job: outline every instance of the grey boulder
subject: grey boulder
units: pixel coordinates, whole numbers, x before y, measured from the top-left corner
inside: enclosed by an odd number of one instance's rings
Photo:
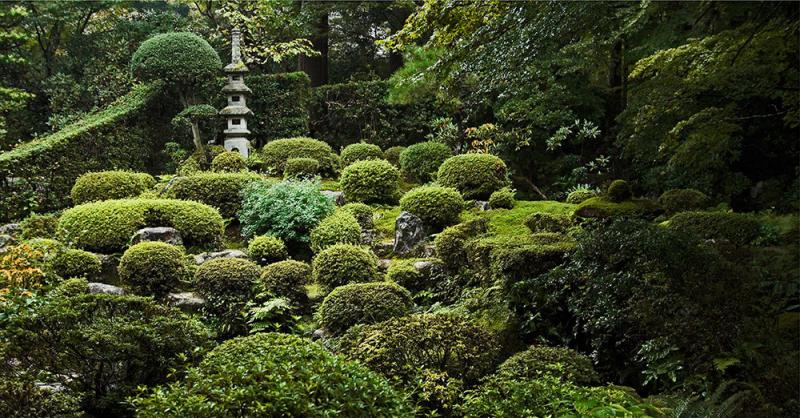
[[[147,228],[143,228],[135,232],[135,233],[131,240],[131,244],[135,244],[146,241],[159,241],[174,245],[183,245],[182,237],[180,233],[177,229],[169,227],[149,227]]]

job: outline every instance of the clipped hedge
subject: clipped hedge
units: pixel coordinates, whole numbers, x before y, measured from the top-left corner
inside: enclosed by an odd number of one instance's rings
[[[489,154],[479,154],[472,153],[458,155],[447,159],[440,165],[437,175],[437,182],[443,186],[452,187],[460,191],[465,199],[478,199],[485,200],[489,198],[492,193],[508,185],[506,164],[499,157]]]
[[[356,162],[346,167],[342,172],[340,179],[340,184],[346,199],[351,202],[372,203],[391,203],[396,202],[399,185],[399,171],[386,160],[368,160]]]
[[[540,378],[544,376],[551,376],[580,385],[591,385],[599,382],[599,376],[594,369],[590,358],[569,348],[538,346],[534,346],[515,354],[509,358],[498,367],[497,374],[503,378],[519,380]]]
[[[510,189],[506,187],[496,191],[491,194],[488,202],[491,209],[513,209],[515,202],[515,192]]]
[[[700,191],[693,189],[674,189],[664,192],[659,198],[659,203],[664,209],[666,214],[670,215],[684,211],[696,211],[705,209],[709,207],[711,202],[709,197]]]
[[[314,281],[329,290],[350,283],[375,281],[379,277],[377,268],[378,258],[370,251],[353,245],[343,244],[337,244],[324,249],[315,256],[312,262],[313,275]]]
[[[388,148],[384,151],[383,158],[399,168],[400,166],[400,157],[402,153],[407,147],[401,146],[394,146]]]
[[[198,292],[207,302],[204,309],[208,312],[231,324],[231,330],[241,325],[241,318],[240,311],[243,307],[254,295],[254,286],[257,282],[261,274],[261,270],[258,265],[249,260],[238,258],[217,258],[208,261],[199,266],[195,272],[195,285]]]
[[[245,160],[239,152],[231,151],[226,151],[214,157],[211,164],[211,169],[213,172],[228,173],[235,173],[246,170],[247,168]]]
[[[155,241],[153,242],[142,242],[128,248],[122,256],[118,268],[120,278],[123,283],[131,287],[135,293],[143,295],[162,297],[176,288],[186,272],[186,267],[183,248],[162,242]]]
[[[311,244],[311,248],[315,253],[335,244],[352,244],[356,245],[361,243],[361,234],[362,230],[360,225],[355,217],[349,213],[344,211],[337,211],[321,221],[311,232],[310,236]]]
[[[585,200],[575,208],[574,215],[578,217],[589,218],[635,217],[654,217],[661,212],[661,208],[656,202],[646,199],[633,199],[620,202],[612,202],[602,195]]]
[[[422,186],[411,190],[404,195],[400,200],[400,207],[402,211],[410,212],[418,216],[427,225],[439,228],[450,225],[457,222],[460,214],[464,209],[464,201],[459,192],[453,188],[434,186]]]
[[[311,266],[306,263],[294,260],[285,260],[270,264],[263,268],[260,278],[260,291],[265,292],[274,297],[286,297],[297,303],[304,304],[308,299],[305,286],[310,280],[311,276]]]
[[[279,238],[267,235],[254,237],[250,242],[247,249],[248,257],[260,265],[265,265],[277,262],[285,259],[289,256],[284,242]]]
[[[438,169],[444,161],[452,156],[452,151],[446,144],[433,141],[429,141],[411,145],[404,150],[400,155],[399,160],[401,169],[404,174],[414,180],[424,183],[431,180],[431,175],[436,173]]]
[[[501,280],[506,286],[510,286],[522,279],[544,273],[561,264],[576,247],[576,243],[571,239],[563,235],[554,233],[540,233],[525,237],[486,237],[469,241],[465,246],[467,259],[477,275],[486,281]]]
[[[352,326],[358,324],[372,324],[384,321],[391,318],[403,316],[409,312],[412,306],[410,292],[395,283],[383,282],[373,283],[354,283],[338,287],[325,297],[318,310],[320,325],[335,334],[342,333]]]
[[[597,192],[593,190],[587,189],[578,189],[569,193],[566,199],[566,203],[575,204],[579,204],[589,199],[597,196]]]
[[[316,159],[303,157],[297,158],[290,158],[286,160],[283,173],[283,177],[286,179],[307,178],[316,176],[319,172],[319,163]]]
[[[79,204],[96,201],[129,198],[137,196],[155,186],[156,180],[150,175],[146,173],[137,173],[122,171],[105,171],[82,174],[76,181],[71,190],[71,197],[74,204]]]
[[[56,255],[53,260],[52,265],[54,272],[63,278],[93,278],[101,273],[101,263],[97,256],[89,252],[76,249],[68,249]]]
[[[175,84],[184,86],[188,85],[199,84],[206,80],[213,80],[213,78],[222,67],[222,63],[217,53],[205,39],[193,33],[187,32],[169,32],[155,35],[144,41],[132,56],[130,65],[131,71],[137,78],[147,81],[154,80],[164,80],[171,84]]]
[[[484,218],[478,218],[445,229],[435,237],[433,242],[437,257],[443,261],[446,267],[452,271],[457,271],[463,268],[467,267],[467,260],[466,245],[468,240],[481,234],[486,232],[488,221]]]
[[[343,148],[340,154],[343,166],[347,166],[357,161],[377,159],[384,159],[383,152],[379,146],[373,144],[361,143],[354,143]]]
[[[619,203],[631,199],[632,193],[630,186],[625,180],[618,179],[613,181],[609,186],[606,193],[608,198],[611,202]]]
[[[54,238],[56,235],[59,217],[54,214],[44,214],[40,215],[32,212],[31,214],[21,221],[20,220],[19,227],[20,231],[19,238],[23,239],[42,238]]]
[[[558,233],[565,232],[572,226],[572,220],[569,216],[565,215],[541,212],[537,212],[532,214],[525,220],[525,224],[533,233],[544,232],[554,232]]]
[[[319,173],[326,177],[334,177],[338,171],[340,165],[338,156],[327,143],[315,139],[304,137],[296,137],[273,140],[264,145],[261,155],[267,170],[274,175],[283,175],[286,161],[291,158],[312,158],[318,161],[319,165]]]
[[[219,173],[203,172],[192,175],[177,177],[168,193],[172,197],[183,200],[193,200],[216,208],[224,218],[235,218],[241,208],[241,193],[248,184],[254,181],[265,180],[261,176],[255,173]]]
[[[337,211],[345,212],[350,214],[355,217],[362,229],[372,229],[374,225],[373,216],[373,209],[369,205],[361,203],[349,203],[340,207]]]
[[[706,212],[693,211],[676,213],[669,221],[667,226],[671,229],[691,233],[704,239],[723,240],[739,245],[748,245],[759,236],[761,229],[761,224],[754,215],[729,212]]]
[[[59,221],[59,232],[63,240],[78,248],[101,253],[111,253],[123,250],[127,246],[130,239],[137,230],[147,226],[171,226],[181,233],[184,243],[189,246],[212,247],[221,239],[224,221],[217,210],[204,204],[195,202],[169,199],[124,199],[89,203],[77,206],[64,212]]]

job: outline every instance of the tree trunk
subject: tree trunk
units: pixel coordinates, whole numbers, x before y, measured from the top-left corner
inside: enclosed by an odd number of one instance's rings
[[[311,57],[301,55],[299,58],[299,69],[307,74],[310,79],[312,87],[317,87],[328,83],[328,51],[329,47],[328,42],[329,25],[328,16],[328,10],[320,11],[320,16],[316,23],[311,41],[313,48],[320,55]]]
[[[626,71],[624,57],[625,44],[623,39],[618,39],[613,45],[610,54],[608,80],[610,91],[610,97],[607,118],[607,126],[612,126],[616,118],[624,109],[626,105]]]
[[[202,149],[204,145],[202,139],[198,121],[191,121],[191,127],[193,138],[194,145],[195,145],[198,150]]]

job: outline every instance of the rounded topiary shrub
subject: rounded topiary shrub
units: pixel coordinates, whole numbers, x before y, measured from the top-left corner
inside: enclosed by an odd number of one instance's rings
[[[325,297],[318,311],[320,325],[333,333],[338,334],[357,324],[374,324],[395,317],[403,316],[410,312],[412,305],[410,293],[405,289],[395,283],[381,282],[373,283],[354,283],[338,287]]]
[[[131,58],[131,70],[136,77],[142,80],[163,80],[171,84],[188,85],[195,85],[214,78],[222,67],[222,63],[216,51],[202,38],[192,33],[184,32],[158,34],[143,42]]]
[[[401,198],[400,203],[401,210],[413,213],[422,219],[425,224],[436,227],[443,227],[457,222],[460,214],[464,208],[464,201],[460,193],[456,190],[452,188],[435,186],[424,186],[413,189],[408,192]]]
[[[285,179],[310,178],[316,176],[319,172],[319,163],[315,158],[300,157],[298,158],[289,158],[285,163],[285,167],[283,173]]]
[[[245,160],[240,153],[233,151],[226,151],[213,158],[211,165],[211,170],[214,172],[219,172],[234,173],[247,170],[247,169]]]
[[[582,385],[591,385],[599,382],[599,377],[593,367],[591,360],[586,356],[568,348],[564,348],[540,346],[533,346],[526,350],[513,355],[498,367],[497,374],[504,378],[521,380],[536,379],[545,376],[554,376],[566,381]]]
[[[357,161],[377,159],[383,159],[383,153],[379,146],[373,144],[361,143],[355,143],[347,146],[343,149],[340,154],[343,166],[347,166]]]
[[[335,244],[321,251],[315,256],[312,262],[313,275],[314,281],[328,289],[330,289],[350,283],[375,281],[378,277],[377,267],[378,259],[371,251],[353,245],[343,244]]]
[[[668,224],[669,228],[696,235],[704,239],[728,241],[738,245],[750,245],[761,233],[761,223],[754,215],[729,212],[709,212],[691,211],[678,213],[669,219]]]
[[[304,304],[307,300],[307,294],[304,286],[310,281],[311,275],[311,266],[306,263],[294,260],[285,260],[274,263],[268,265],[263,268],[260,280],[261,291],[265,292],[274,297],[285,297],[299,304]]]
[[[258,265],[248,260],[239,258],[218,258],[207,261],[198,267],[195,273],[195,284],[197,291],[207,300],[211,313],[222,315],[229,313],[236,313],[238,308],[244,305],[253,295],[253,287],[261,275],[261,270]]]
[[[466,199],[488,199],[493,192],[502,188],[508,184],[507,177],[507,169],[505,164],[499,157],[489,154],[476,154],[472,153],[453,156],[444,161],[439,168],[436,181],[443,186],[456,188]]]
[[[249,243],[247,251],[249,258],[262,266],[284,260],[289,256],[285,244],[281,239],[267,235],[254,237]]]
[[[317,344],[293,335],[274,333],[261,333],[226,341],[210,352],[198,366],[189,370],[185,378],[132,400],[138,417],[164,417],[164,411],[169,411],[168,415],[177,417],[234,416],[272,417],[277,416],[307,417],[326,416],[410,417],[414,414],[402,395],[394,390],[388,381],[355,362],[347,361]]]
[[[262,158],[267,169],[274,175],[279,175],[284,173],[286,161],[291,158],[312,158],[318,161],[319,167],[319,174],[328,177],[333,177],[337,173],[339,166],[339,158],[327,143],[310,138],[302,137],[279,139],[268,142],[262,149]]]
[[[575,204],[579,204],[593,197],[597,196],[597,192],[589,189],[578,189],[569,193],[566,199],[566,203]]]
[[[543,232],[563,232],[573,225],[570,217],[566,215],[538,212],[530,215],[525,221],[526,226],[534,233]]]
[[[628,200],[632,197],[632,192],[629,184],[624,180],[618,180],[613,181],[609,186],[607,190],[607,195],[609,200],[613,202],[622,202]]]
[[[224,218],[235,218],[241,208],[241,193],[247,184],[264,179],[259,174],[246,172],[232,173],[218,173],[205,172],[187,176],[176,177],[167,195],[178,199],[197,201],[216,208]]]
[[[414,144],[406,148],[400,155],[400,166],[404,174],[411,179],[423,183],[430,181],[432,174],[436,173],[439,167],[444,161],[452,156],[452,152],[448,146],[440,142],[428,141]]]
[[[71,191],[71,197],[74,204],[79,204],[96,201],[128,198],[137,196],[143,192],[155,186],[156,182],[152,176],[146,173],[138,173],[123,171],[104,171],[84,174],[78,177]]]
[[[668,215],[674,214],[679,212],[688,211],[696,211],[705,209],[710,206],[710,200],[708,196],[698,190],[692,189],[674,189],[664,192],[659,198],[659,203]]]
[[[391,163],[396,167],[400,167],[400,156],[402,152],[406,149],[406,147],[400,146],[394,146],[386,149],[383,154],[383,158]]]
[[[102,266],[98,257],[92,253],[77,249],[67,249],[56,256],[53,260],[52,264],[54,272],[63,278],[95,278],[101,271]]]
[[[361,227],[355,217],[349,213],[344,211],[338,211],[322,220],[317,227],[312,230],[311,235],[311,248],[315,253],[335,244],[361,244]]]
[[[340,179],[340,184],[346,199],[351,202],[374,203],[389,203],[396,202],[399,186],[399,171],[386,160],[369,160],[356,162],[346,167],[342,172]]]
[[[491,194],[488,202],[491,209],[512,209],[515,204],[515,195],[514,191],[507,187],[496,191]]]
[[[362,229],[372,229],[374,225],[373,218],[373,209],[368,205],[361,203],[349,203],[342,206],[337,210],[348,213],[355,217]]]
[[[41,215],[34,213],[32,213],[19,223],[20,234],[19,238],[23,239],[23,240],[35,238],[54,238],[56,235],[59,217],[54,214],[45,214]]]
[[[138,294],[162,297],[177,287],[179,282],[186,272],[186,266],[184,258],[184,252],[182,248],[161,242],[143,242],[132,246],[122,255],[118,268],[120,280]]]
[[[453,271],[457,271],[467,265],[466,244],[469,239],[486,231],[487,225],[485,218],[479,218],[446,228],[434,238],[434,246],[438,258],[442,260],[447,268]]]

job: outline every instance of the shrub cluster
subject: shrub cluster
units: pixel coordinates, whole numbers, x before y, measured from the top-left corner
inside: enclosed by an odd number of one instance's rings
[[[681,212],[674,215],[669,221],[669,228],[680,231],[694,234],[704,239],[725,240],[738,245],[746,245],[751,243],[759,236],[761,229],[761,223],[753,215],[728,212]]]
[[[465,247],[468,261],[475,275],[489,282],[499,280],[509,287],[513,287],[515,283],[526,278],[544,273],[564,262],[567,257],[576,247],[574,240],[558,233],[539,233],[524,237],[485,237],[469,241]]]
[[[292,260],[285,260],[268,265],[263,268],[260,280],[261,291],[265,292],[274,297],[285,297],[299,304],[304,304],[307,299],[307,294],[304,286],[310,281],[311,275],[311,266],[303,262]]]
[[[401,210],[410,212],[418,216],[425,224],[438,228],[450,225],[457,222],[460,214],[464,208],[464,201],[460,193],[456,190],[452,188],[436,186],[421,186],[408,192],[401,198],[400,203]]]
[[[39,215],[33,212],[19,223],[20,231],[20,238],[24,240],[35,238],[54,238],[56,235],[59,217],[53,214],[49,214]]]
[[[123,171],[104,171],[82,174],[76,181],[71,191],[71,197],[74,204],[79,204],[96,201],[128,198],[137,196],[156,185],[156,181],[152,176],[146,173],[138,173]]]
[[[343,244],[337,244],[328,247],[317,254],[312,261],[313,277],[315,282],[330,290],[349,283],[370,282],[378,279],[377,258],[371,251],[353,245]]]
[[[554,376],[562,380],[581,385],[589,385],[599,383],[599,377],[593,367],[590,359],[586,356],[568,348],[537,346],[533,346],[510,357],[498,367],[497,374],[507,379],[523,380],[540,378],[546,375]]]
[[[363,230],[372,229],[374,225],[373,218],[373,209],[368,205],[361,203],[349,203],[340,207],[338,210],[344,212],[348,213],[355,217],[357,221]]]
[[[286,179],[311,178],[316,176],[319,172],[320,167],[319,163],[316,159],[305,157],[300,157],[296,158],[289,158],[285,163],[285,167],[283,173],[283,177]]]
[[[177,177],[169,191],[169,195],[178,199],[197,201],[216,208],[225,219],[236,217],[241,207],[241,194],[247,184],[262,179],[259,174],[242,172],[238,173],[219,173],[203,172],[192,175]]]
[[[507,209],[512,209],[515,204],[515,192],[507,187],[501,189],[494,192],[490,195],[488,203],[491,209],[498,209],[502,208]]]
[[[444,161],[452,156],[452,152],[446,144],[439,142],[429,141],[411,145],[401,152],[399,159],[401,168],[404,174],[413,180],[423,183],[430,181],[432,175],[436,173],[440,166]]]
[[[195,285],[198,292],[207,301],[206,310],[224,320],[235,322],[238,318],[240,311],[253,295],[254,286],[257,282],[261,274],[261,270],[258,265],[248,260],[239,258],[217,258],[208,261],[199,266],[195,273]]]
[[[247,168],[245,160],[239,152],[231,151],[225,151],[213,158],[211,165],[211,170],[214,172],[229,173],[235,173],[246,170]]]
[[[383,152],[378,145],[363,143],[355,143],[347,146],[343,149],[340,154],[343,166],[347,166],[357,161],[377,159],[383,159],[384,157]]]
[[[630,187],[628,183],[624,180],[618,180],[613,181],[609,186],[607,190],[607,194],[609,201],[617,203],[622,202],[628,200],[632,197],[632,192]]]
[[[708,208],[710,204],[710,200],[708,196],[698,190],[692,189],[674,189],[664,192],[659,198],[659,203],[668,215],[684,211],[696,211]]]
[[[338,287],[325,297],[318,311],[320,324],[326,329],[335,334],[342,333],[352,326],[358,324],[374,324],[391,318],[403,316],[409,312],[412,306],[410,293],[405,289],[394,283],[382,282],[372,283],[354,283]]]
[[[396,167],[401,168],[400,161],[400,156],[407,147],[401,146],[393,146],[386,149],[383,154],[383,158],[391,163]]]
[[[269,172],[273,174],[280,174],[284,173],[286,161],[291,158],[312,158],[318,161],[319,167],[319,174],[328,177],[333,177],[337,173],[339,166],[339,159],[329,145],[324,142],[310,138],[302,137],[288,138],[274,140],[267,143],[263,148],[261,154],[265,165]]]
[[[453,156],[447,159],[440,165],[437,175],[437,182],[443,186],[456,188],[462,194],[465,199],[488,199],[492,193],[508,185],[506,164],[498,157],[490,154],[470,154]]]
[[[285,244],[281,239],[267,235],[262,235],[252,239],[248,245],[247,253],[250,259],[263,266],[283,260],[284,260],[289,256]]]
[[[413,259],[399,259],[393,260],[386,272],[386,280],[392,282],[396,283],[403,287],[412,291],[416,292],[432,288],[435,283],[430,280],[436,278],[434,273],[438,271],[442,263],[441,260],[435,258],[421,259]],[[421,270],[414,267],[417,262],[431,263],[432,267]]]
[[[572,225],[572,221],[570,217],[566,215],[538,212],[530,215],[525,221],[526,226],[534,233],[541,232],[550,232],[561,233],[567,231]]]
[[[351,244],[356,245],[361,243],[361,227],[355,217],[348,212],[344,211],[337,211],[321,221],[317,227],[313,229],[310,236],[311,242],[311,249],[316,253],[334,244]]]
[[[52,266],[55,273],[63,278],[93,278],[101,272],[101,263],[97,256],[89,252],[76,249],[67,249],[56,256],[53,260]]]
[[[346,167],[342,172],[340,179],[341,187],[346,199],[351,202],[374,203],[389,203],[396,202],[399,186],[399,171],[386,160],[369,160],[356,162]]]
[[[119,276],[122,282],[130,287],[136,294],[151,295],[158,297],[162,297],[177,287],[179,282],[186,273],[187,268],[184,258],[184,252],[182,248],[161,242],[143,242],[129,247],[122,256],[118,268]]]
[[[451,271],[457,271],[467,265],[466,242],[471,238],[487,231],[487,220],[480,218],[446,228],[434,238],[434,246],[437,255]]]

